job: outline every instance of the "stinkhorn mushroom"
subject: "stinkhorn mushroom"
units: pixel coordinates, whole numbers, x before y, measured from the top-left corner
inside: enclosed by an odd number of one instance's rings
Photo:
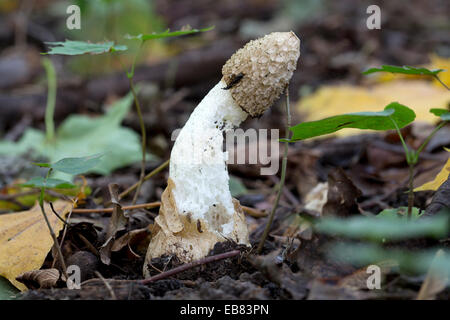
[[[177,137],[171,153],[168,185],[162,195],[159,214],[156,218],[144,266],[144,275],[149,276],[149,266],[151,259],[165,255],[176,255],[182,262],[189,262],[206,256],[216,243],[231,240],[241,244],[249,245],[247,224],[239,201],[232,198],[229,188],[229,179],[226,163],[228,154],[223,151],[223,132],[238,126],[249,116],[258,118],[268,109],[286,88],[296,67],[300,52],[300,41],[293,32],[276,32],[259,39],[251,41],[238,51],[227,61],[222,70],[223,77],[217,85],[209,92],[195,109]]]

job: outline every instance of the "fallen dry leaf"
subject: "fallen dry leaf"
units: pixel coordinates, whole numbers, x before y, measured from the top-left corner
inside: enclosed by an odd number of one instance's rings
[[[425,279],[415,300],[434,300],[438,294],[446,288],[448,280],[449,273],[441,270],[437,270],[435,264],[438,259],[444,259],[445,253],[441,248],[435,256]]]
[[[337,168],[330,171],[328,175],[328,184],[327,201],[322,209],[322,216],[332,216],[345,217],[360,213],[357,201],[357,198],[361,196],[362,192],[357,188],[341,168]]]
[[[402,80],[398,80],[387,83],[376,84],[370,87],[345,85],[327,86],[321,87],[314,93],[300,100],[297,106],[297,110],[302,113],[306,113],[306,121],[312,121],[340,114],[368,111],[382,111],[387,104],[395,101],[405,105],[414,110],[417,116],[415,120],[435,123],[438,119],[436,116],[430,113],[428,109],[435,108],[447,108],[447,105],[450,100],[450,92],[444,88],[440,88],[433,85],[430,81],[421,80],[415,81]],[[362,130],[352,129],[344,129],[335,133],[340,136],[344,136],[357,133],[360,134]]]
[[[431,190],[436,191],[448,178],[450,174],[450,156],[446,163],[442,169],[436,176],[434,180],[426,183],[414,189],[414,192],[420,191]]]
[[[53,269],[35,270],[26,272],[15,279],[24,284],[30,289],[51,288],[55,287],[60,277],[60,273],[59,270],[52,268]]]
[[[38,204],[29,210],[20,212],[0,215],[0,275],[6,278],[15,286],[22,291],[26,290],[26,286],[16,280],[16,277],[28,271],[36,270],[40,269],[46,257],[53,245],[53,241]],[[50,224],[57,235],[63,226],[63,223],[52,211],[49,204],[45,202],[45,208]],[[67,201],[59,200],[53,203],[55,209],[63,219],[69,213],[72,207],[72,203]]]

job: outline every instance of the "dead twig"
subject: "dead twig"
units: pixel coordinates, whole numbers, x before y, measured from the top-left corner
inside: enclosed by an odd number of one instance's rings
[[[140,281],[141,284],[147,284],[152,282],[170,277],[174,275],[195,267],[201,265],[232,257],[236,256],[240,254],[240,250],[235,250],[228,252],[208,257],[189,263],[185,264],[175,268],[146,279]]]
[[[109,279],[110,282],[129,283],[137,283],[145,285],[155,281],[161,280],[172,276],[187,270],[194,268],[194,267],[210,263],[229,258],[237,256],[240,254],[240,250],[233,250],[231,251],[207,257],[190,263],[188,263],[180,266],[164,272],[149,278],[141,280],[123,280]],[[100,279],[91,279],[86,281],[81,284],[83,286],[90,283],[96,282]]]
[[[156,202],[147,203],[135,205],[128,206],[124,206],[123,205],[122,210],[129,210],[145,208],[148,209],[160,207],[161,203],[160,201],[156,201]],[[100,208],[98,209],[75,209],[74,208],[73,213],[112,213],[114,209],[112,208]]]
[[[97,271],[95,271],[95,273],[100,280],[104,283],[106,288],[107,288],[110,293],[112,300],[117,300],[117,298],[111,286],[103,276]]]
[[[143,177],[142,182],[147,180],[149,179],[160,172],[164,169],[169,165],[170,160],[171,159],[167,160],[159,166],[153,170],[148,174]],[[139,182],[138,182],[133,185],[121,193],[120,193],[118,198],[119,202],[121,200],[127,195],[134,190],[139,186]]]
[[[155,202],[146,203],[128,206],[123,206],[122,209],[127,211],[137,209],[150,209],[160,207],[161,203],[160,201]],[[256,218],[266,217],[268,215],[267,213],[257,209],[245,206],[241,206],[244,212],[249,215]],[[112,213],[114,208],[108,208],[86,209],[75,209],[71,212],[76,213]]]

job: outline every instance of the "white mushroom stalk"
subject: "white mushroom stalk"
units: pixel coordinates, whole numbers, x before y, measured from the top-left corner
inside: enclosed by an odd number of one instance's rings
[[[249,42],[229,59],[222,69],[223,78],[205,97],[196,108],[179,134],[172,150],[168,186],[162,195],[160,212],[155,221],[152,239],[147,252],[144,274],[148,276],[148,264],[152,258],[164,255],[175,255],[182,261],[187,262],[201,258],[207,255],[217,242],[232,240],[240,244],[248,245],[248,231],[243,213],[238,201],[232,198],[229,188],[229,179],[226,163],[228,155],[223,150],[223,132],[240,125],[248,116],[257,117],[261,115],[269,108],[285,89],[290,80],[295,69],[300,52],[300,41],[293,32],[280,32],[270,34],[262,38]]]

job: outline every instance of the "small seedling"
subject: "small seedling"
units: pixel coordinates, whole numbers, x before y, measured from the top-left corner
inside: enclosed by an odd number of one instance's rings
[[[412,210],[414,203],[414,193],[413,189],[414,175],[414,168],[418,160],[420,153],[432,138],[450,119],[450,111],[445,109],[430,109],[430,112],[441,118],[442,122],[438,125],[434,129],[417,150],[411,150],[406,144],[400,130],[400,127],[396,119],[392,119],[404,149],[407,163],[409,167],[409,182],[408,184],[409,188],[408,195],[408,218],[411,218]],[[440,69],[430,70],[426,68],[419,68],[407,66],[400,67],[396,66],[384,65],[380,68],[372,68],[362,73],[366,75],[378,72],[389,72],[395,74],[421,75],[430,76],[436,79],[448,90],[450,89],[437,75],[445,69]]]
[[[95,155],[93,156],[74,158],[66,158],[52,164],[50,163],[35,163],[33,164],[44,168],[48,168],[45,178],[41,177],[33,177],[27,182],[20,185],[23,187],[36,188],[40,189],[39,201],[39,205],[45,221],[54,242],[54,246],[57,252],[64,275],[67,277],[66,267],[62,253],[58,242],[57,237],[52,228],[44,208],[44,197],[46,189],[70,189],[76,187],[75,185],[68,181],[59,179],[49,178],[53,170],[71,174],[80,174],[88,171],[98,165],[102,155]]]

